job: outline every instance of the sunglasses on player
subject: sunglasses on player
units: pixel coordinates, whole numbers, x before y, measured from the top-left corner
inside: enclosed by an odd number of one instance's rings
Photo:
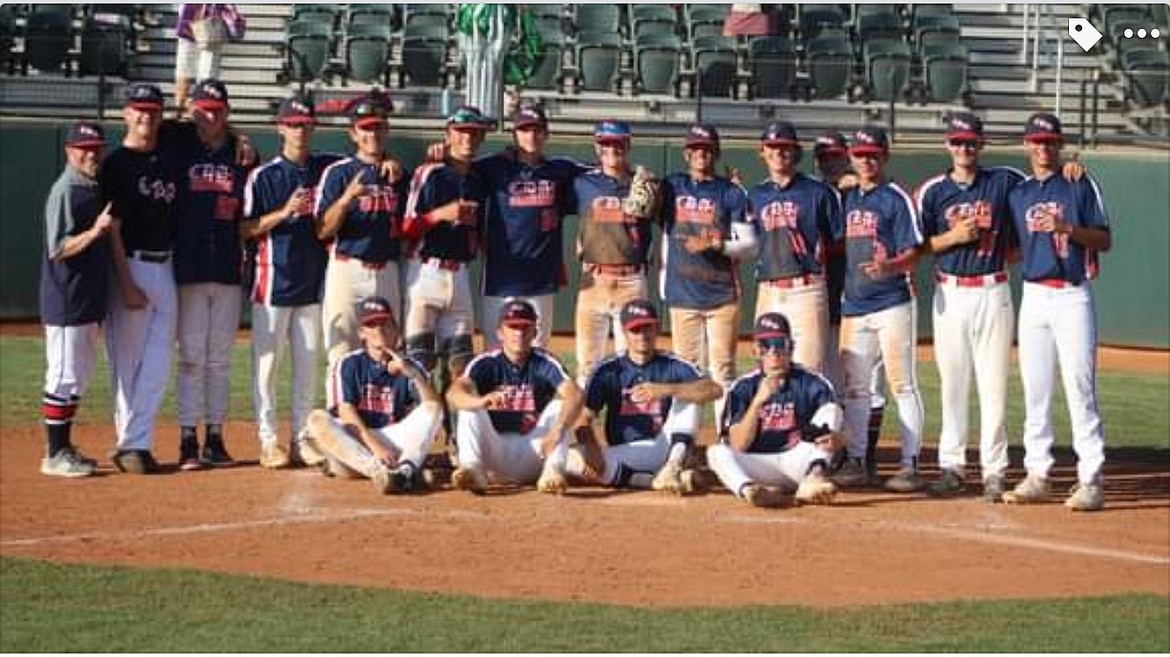
[[[973,150],[977,149],[979,145],[979,142],[975,140],[958,139],[948,140],[948,145],[953,148],[959,148]]]
[[[791,351],[793,344],[791,337],[782,336],[777,337],[773,337],[757,340],[757,346],[762,353],[773,352],[786,353]]]

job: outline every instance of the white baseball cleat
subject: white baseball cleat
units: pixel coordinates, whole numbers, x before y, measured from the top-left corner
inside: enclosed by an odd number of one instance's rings
[[[784,497],[782,492],[778,489],[755,484],[747,484],[742,491],[742,496],[744,500],[753,506],[761,508],[777,508],[783,506],[784,502]]]
[[[657,473],[651,483],[652,490],[668,492],[676,494],[683,494],[682,470],[680,466],[676,464],[668,462]]]
[[[546,468],[540,477],[537,483],[537,488],[540,492],[556,494],[561,494],[567,491],[568,487],[567,481],[564,475],[555,470]]]
[[[826,478],[819,472],[813,472],[805,477],[797,489],[795,496],[797,502],[805,504],[832,504],[838,492],[837,486]]]
[[[1012,490],[1004,493],[1002,497],[1004,504],[1027,504],[1041,502],[1048,496],[1048,483],[1046,479],[1038,476],[1029,475]]]
[[[290,464],[290,459],[288,453],[278,444],[274,442],[262,446],[260,461],[260,465],[266,469],[278,469],[287,468]]]
[[[478,495],[483,495],[487,489],[487,479],[483,472],[477,468],[469,467],[459,467],[453,473],[451,479],[452,486],[457,490],[463,490],[471,492]]]
[[[1101,510],[1105,505],[1103,486],[1095,480],[1093,483],[1087,484],[1078,483],[1073,487],[1071,496],[1065,500],[1065,505],[1074,511],[1092,511]]]

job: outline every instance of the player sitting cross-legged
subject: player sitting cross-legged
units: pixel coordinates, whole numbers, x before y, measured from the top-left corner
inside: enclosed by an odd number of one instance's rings
[[[834,400],[834,391],[826,379],[792,362],[793,341],[788,320],[780,313],[765,313],[757,319],[755,330],[757,369],[737,380],[731,388],[721,423],[722,443],[709,447],[707,454],[708,463],[727,489],[753,506],[774,508],[783,504],[783,492],[795,490],[796,502],[828,504],[833,501],[838,488],[826,476],[834,454],[843,447],[843,410]]]
[[[457,412],[456,433],[459,467],[452,475],[452,484],[457,489],[483,494],[487,491],[489,474],[509,483],[528,484],[535,482],[541,492],[560,493],[568,488],[563,472],[567,449],[566,430],[575,424],[581,412],[583,396],[579,387],[551,353],[533,346],[539,317],[529,301],[513,299],[505,303],[499,315],[497,334],[502,348],[484,353],[472,360],[447,393],[447,400],[452,410]]]
[[[441,416],[441,402],[421,365],[393,351],[400,335],[388,300],[371,296],[361,301],[356,312],[362,348],[344,355],[331,370],[330,381],[336,402],[331,411],[315,410],[309,416],[307,442],[327,456],[326,474],[369,477],[382,493],[416,491],[424,486],[423,463],[438,428]]]
[[[625,334],[627,350],[601,361],[589,376],[585,392],[585,409],[577,433],[579,448],[569,454],[567,472],[608,486],[646,488],[681,494],[693,493],[703,488],[694,470],[683,470],[684,459],[698,429],[702,404],[713,401],[722,395],[722,388],[694,365],[672,354],[658,350],[659,316],[655,307],[649,300],[637,299],[626,303],[620,313],[621,329]],[[594,432],[593,423],[605,411],[604,433]]]

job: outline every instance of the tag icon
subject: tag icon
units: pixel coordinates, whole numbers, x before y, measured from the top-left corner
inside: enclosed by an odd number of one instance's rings
[[[1087,20],[1083,18],[1070,18],[1068,32],[1071,38],[1086,52],[1092,49],[1102,38],[1102,34]]]

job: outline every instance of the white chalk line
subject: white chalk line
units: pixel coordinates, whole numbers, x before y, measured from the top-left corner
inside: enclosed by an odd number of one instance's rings
[[[81,541],[108,541],[157,536],[164,537],[245,530],[256,528],[330,523],[369,518],[421,516],[437,519],[485,520],[499,517],[472,511],[392,508],[329,509],[321,508],[256,520],[220,523],[207,523],[161,528],[9,539],[0,541],[0,547],[21,547]],[[968,529],[954,524],[942,525],[902,522],[849,520],[846,524],[851,532],[865,527],[948,537],[999,545],[1164,566],[1170,566],[1170,557],[1042,539],[993,533],[997,530],[1013,531],[1019,525],[995,520],[983,524],[981,529]],[[820,518],[814,521],[804,518],[788,516],[779,511],[776,515],[749,515],[734,513],[707,519],[716,523],[737,524],[818,524],[826,528],[842,524]],[[646,496],[644,506],[661,507],[660,500]],[[633,496],[623,499],[621,506],[634,506],[640,503]]]

